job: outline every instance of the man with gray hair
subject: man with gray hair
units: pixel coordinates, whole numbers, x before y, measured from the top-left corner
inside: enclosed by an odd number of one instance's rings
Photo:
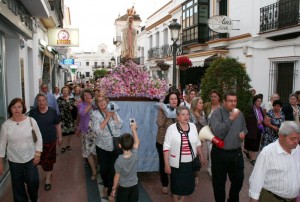
[[[298,145],[300,138],[300,127],[295,121],[287,121],[282,123],[279,132],[279,139],[265,147],[264,148],[259,155],[256,161],[254,169],[249,179],[250,188],[249,189],[250,202],[296,202],[296,198],[300,195],[300,146]]]
[[[273,109],[273,103],[275,100],[279,100],[280,98],[279,94],[277,93],[275,93],[271,95],[270,100],[266,105],[266,112],[267,112],[272,109]]]

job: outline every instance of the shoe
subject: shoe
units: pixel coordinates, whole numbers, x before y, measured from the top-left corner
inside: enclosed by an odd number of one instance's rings
[[[94,174],[92,174],[91,179],[93,181],[95,181],[97,178],[97,172]]]
[[[103,197],[107,197],[107,193],[108,189],[107,187],[103,187],[102,191],[102,195]]]
[[[168,187],[162,187],[162,191],[164,194],[168,194]]]
[[[66,146],[67,151],[68,150],[72,150],[71,146]]]
[[[249,161],[251,158],[249,152],[244,150],[243,152],[246,156]]]
[[[251,160],[250,163],[254,166],[256,161],[257,160]]]
[[[61,148],[61,153],[64,153],[66,150],[66,148]]]
[[[199,183],[199,178],[197,177],[195,177],[195,185],[196,187]]]
[[[45,184],[44,190],[45,189],[47,191],[51,190],[51,184]]]
[[[206,169],[208,170],[207,171],[210,176],[212,176],[212,172],[210,167]]]

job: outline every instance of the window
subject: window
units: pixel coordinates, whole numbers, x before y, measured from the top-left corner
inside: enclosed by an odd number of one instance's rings
[[[86,66],[89,66],[89,62],[86,62]]]
[[[101,62],[101,65],[103,69],[104,67],[104,62]]]
[[[209,0],[191,0],[186,2],[186,4],[182,6],[182,36],[183,44],[199,43],[206,43],[204,42],[208,40],[208,28],[207,21],[209,17]]]
[[[157,32],[156,35],[156,47],[159,47],[159,32]]]
[[[94,67],[97,67],[97,62],[94,62]]]
[[[88,77],[90,77],[90,72],[85,72],[85,76]]]
[[[290,94],[296,90],[295,87],[295,80],[297,75],[298,69],[296,65],[295,61],[276,61],[271,63],[271,66],[269,70],[269,96],[274,93],[278,93],[280,95],[280,99],[285,103],[283,104],[288,104],[289,97],[289,93]]]
[[[108,62],[108,67],[111,67],[111,62]]]

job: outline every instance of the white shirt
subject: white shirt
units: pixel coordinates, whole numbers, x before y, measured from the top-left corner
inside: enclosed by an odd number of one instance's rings
[[[0,157],[4,157],[6,153],[9,161],[17,163],[25,163],[29,161],[34,158],[35,152],[38,151],[42,152],[43,148],[43,144],[41,134],[38,126],[35,120],[31,117],[33,127],[36,133],[37,137],[37,142],[35,143],[33,142],[32,133],[32,129],[29,116],[26,119],[18,123],[9,119],[3,123],[1,127],[0,138]],[[6,152],[7,148],[7,154]]]
[[[299,145],[288,154],[281,146],[278,140],[265,147],[259,155],[256,161],[254,169],[249,179],[250,188],[249,189],[249,196],[254,199],[258,201],[262,188],[263,188],[275,194],[284,198],[294,198],[300,195],[300,149]]]
[[[189,108],[190,109],[191,108],[191,104],[186,101],[184,101],[180,103],[180,106],[185,106]]]

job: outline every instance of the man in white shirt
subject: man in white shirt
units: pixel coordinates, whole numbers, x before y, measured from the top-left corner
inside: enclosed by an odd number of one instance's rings
[[[300,139],[300,127],[295,121],[287,121],[282,123],[279,132],[279,139],[265,147],[257,158],[254,169],[249,179],[250,188],[249,189],[250,202],[288,202],[296,202],[296,197],[300,195],[300,148],[298,144]]]

